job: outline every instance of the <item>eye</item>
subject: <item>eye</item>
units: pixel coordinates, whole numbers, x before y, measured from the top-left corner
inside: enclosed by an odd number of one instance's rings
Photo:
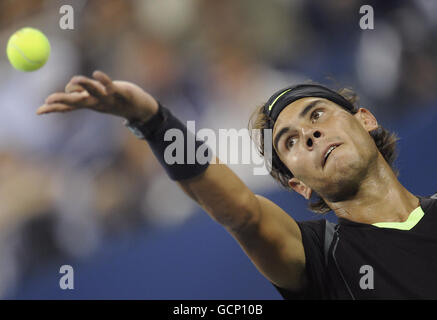
[[[323,115],[324,111],[323,111],[319,109],[320,110],[316,110],[311,113],[311,119],[313,122],[317,120]]]
[[[294,146],[296,142],[296,138],[292,136],[290,136],[290,138],[289,136],[285,142],[286,149],[288,150]]]

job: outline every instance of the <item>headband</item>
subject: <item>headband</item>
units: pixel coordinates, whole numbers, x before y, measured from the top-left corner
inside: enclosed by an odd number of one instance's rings
[[[263,111],[274,123],[283,109],[296,100],[307,97],[317,97],[324,98],[333,102],[351,112],[355,112],[356,108],[347,100],[343,96],[336,92],[320,85],[312,84],[300,84],[278,91],[272,95],[265,105]]]

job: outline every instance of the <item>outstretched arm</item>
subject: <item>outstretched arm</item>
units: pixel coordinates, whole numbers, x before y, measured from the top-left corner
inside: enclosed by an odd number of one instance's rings
[[[274,203],[263,197],[256,195],[225,165],[217,161],[200,174],[191,178],[177,181],[178,185],[194,200],[216,221],[225,227],[239,243],[261,273],[277,286],[294,291],[301,289],[305,286],[304,270],[305,266],[305,256],[299,228],[296,223],[290,216]],[[66,86],[65,92],[52,94],[46,99],[45,104],[37,110],[37,114],[45,114],[55,112],[65,112],[81,109],[88,109],[121,117],[131,121],[139,121],[146,122],[158,112],[158,103],[151,95],[132,83],[121,81],[113,81],[103,72],[95,71],[92,78],[81,76],[74,76]]]

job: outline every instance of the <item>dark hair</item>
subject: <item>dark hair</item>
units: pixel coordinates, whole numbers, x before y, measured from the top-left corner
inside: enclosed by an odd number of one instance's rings
[[[398,172],[394,167],[394,162],[397,156],[396,149],[397,136],[380,126],[378,128],[369,132],[375,143],[379,151],[395,173],[397,176]],[[262,104],[261,106],[258,106],[249,119],[249,130],[252,140],[254,141],[261,156],[265,156],[263,135],[262,133],[264,129],[272,128],[271,124],[272,120],[265,113],[266,104]],[[288,190],[292,191],[287,182],[293,177],[293,175],[290,170],[281,162],[274,161],[266,164],[271,167],[270,175]],[[309,202],[309,209],[314,212],[319,213],[326,213],[332,210],[319,195],[315,194],[316,200]],[[350,89],[344,88],[337,91],[338,93],[354,106],[354,111],[349,111],[353,114],[357,112],[358,108],[358,97],[356,93]],[[254,135],[255,132],[261,132],[261,135]]]

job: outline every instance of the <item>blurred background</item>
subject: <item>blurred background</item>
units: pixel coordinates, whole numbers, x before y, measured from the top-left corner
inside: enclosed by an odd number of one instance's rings
[[[145,143],[136,139],[123,125],[122,119],[85,111],[56,115],[36,116],[35,111],[50,93],[61,91],[72,76],[78,74],[90,75],[96,68],[105,71],[114,79],[132,81],[150,92],[184,121],[196,120],[196,128],[246,128],[250,113],[278,89],[302,81],[313,80],[336,89],[349,86],[359,94],[362,106],[369,108],[383,126],[397,133],[400,137],[398,166],[401,182],[416,195],[430,195],[437,192],[436,148],[437,104],[437,2],[433,0],[381,1],[334,0],[330,1],[300,0],[85,0],[63,1],[41,0],[0,0],[0,83],[0,299],[281,299],[272,285],[260,275],[231,236],[203,212],[168,179]],[[37,27],[48,36],[52,47],[50,61],[41,69],[30,74],[17,71],[10,66],[5,53],[7,40],[12,33],[25,26]],[[272,199],[298,220],[321,218],[306,209],[306,203],[296,195],[286,192],[268,176],[253,176],[250,165],[231,165],[232,169],[256,192]],[[374,30],[361,30],[359,8],[364,4],[373,6],[375,16]],[[59,28],[60,8],[65,3],[74,8],[74,31]],[[60,267],[67,264],[74,268],[74,290],[59,289]]]

